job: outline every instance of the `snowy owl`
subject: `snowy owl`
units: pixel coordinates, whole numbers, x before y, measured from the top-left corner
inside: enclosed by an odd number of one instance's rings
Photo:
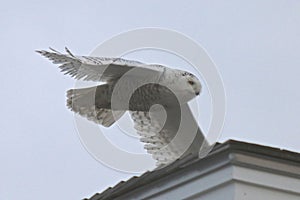
[[[176,69],[169,68],[158,64],[145,64],[140,62],[127,60],[120,58],[92,57],[86,56],[75,56],[66,48],[66,55],[55,50],[50,48],[50,51],[41,50],[37,52],[49,59],[55,64],[58,64],[62,72],[78,80],[99,82],[99,85],[92,87],[67,90],[67,106],[76,113],[92,121],[105,127],[109,127],[123,115],[128,110],[134,123],[134,127],[140,137],[140,141],[145,143],[144,147],[149,154],[155,159],[158,166],[162,166],[170,163],[181,157],[194,153],[198,153],[201,146],[206,141],[197,123],[192,114],[187,102],[199,95],[201,91],[201,85],[199,80],[192,74],[188,72]]]

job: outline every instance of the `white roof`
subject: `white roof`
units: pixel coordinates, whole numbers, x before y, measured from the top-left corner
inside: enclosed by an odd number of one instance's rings
[[[216,200],[233,199],[266,199],[279,200],[300,199],[300,154],[274,148],[230,140],[224,143],[216,145],[210,154],[203,159],[198,159],[194,157],[190,156],[183,158],[164,168],[150,172],[145,173],[139,177],[134,177],[125,182],[123,181],[119,183],[115,186],[93,196],[89,200],[118,199],[122,200],[131,199],[153,199],[157,200],[176,199],[212,199]]]

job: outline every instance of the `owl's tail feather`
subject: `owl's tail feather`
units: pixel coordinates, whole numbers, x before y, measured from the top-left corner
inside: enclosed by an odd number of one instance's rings
[[[109,88],[109,86],[105,84],[99,86],[86,88],[76,89],[71,89],[67,91],[67,107],[73,111],[93,122],[100,124],[106,127],[109,127],[123,115],[126,111],[112,111],[110,108],[110,97],[107,91]]]

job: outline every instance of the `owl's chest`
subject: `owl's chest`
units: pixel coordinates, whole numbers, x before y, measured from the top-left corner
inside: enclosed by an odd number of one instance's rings
[[[133,111],[148,111],[153,105],[158,104],[164,106],[172,106],[173,102],[176,101],[176,95],[174,95],[172,91],[166,87],[158,84],[147,84],[140,87],[133,92],[130,98],[129,103],[129,109]]]
[[[173,106],[177,104],[177,97],[168,87],[155,83],[149,83],[138,87],[133,87],[136,85],[130,84],[125,84],[120,87],[117,86],[112,88],[110,95],[111,103],[109,107],[114,110],[119,110],[142,111],[149,111],[152,105],[158,104],[167,107]]]

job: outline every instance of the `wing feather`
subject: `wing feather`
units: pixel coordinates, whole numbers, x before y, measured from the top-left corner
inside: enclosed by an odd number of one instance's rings
[[[95,98],[96,90],[104,90],[108,89],[108,85],[99,85],[99,86],[87,88],[76,89],[72,89],[67,91],[67,106],[68,108],[91,121],[95,122],[96,124],[100,124],[106,127],[109,127],[123,115],[126,111],[113,111],[105,106],[110,100],[104,95],[101,97]]]
[[[166,119],[162,121],[162,117],[161,111],[156,110],[147,112],[135,111],[131,111],[131,116],[134,122],[134,126],[137,132],[141,136],[139,141],[145,143],[144,147],[148,153],[150,153],[157,162],[157,166],[162,166],[170,163],[176,160],[181,157],[185,156],[192,153],[193,154],[199,153],[201,147],[208,144],[205,139],[205,138],[192,114],[190,109],[187,103],[182,105],[181,104],[181,108],[164,108],[166,112]]]
[[[142,76],[148,76],[152,74],[155,75],[162,73],[164,69],[164,67],[160,65],[149,65],[136,61],[132,61],[120,58],[95,57],[85,56],[74,56],[69,49],[66,48],[66,54],[61,53],[51,48],[50,47],[50,51],[41,50],[35,51],[47,58],[55,64],[60,64],[59,67],[64,74],[67,74],[76,79],[80,80],[110,82],[108,81],[119,79],[123,75],[130,70],[134,68],[139,68],[143,69],[145,73],[138,73]]]

